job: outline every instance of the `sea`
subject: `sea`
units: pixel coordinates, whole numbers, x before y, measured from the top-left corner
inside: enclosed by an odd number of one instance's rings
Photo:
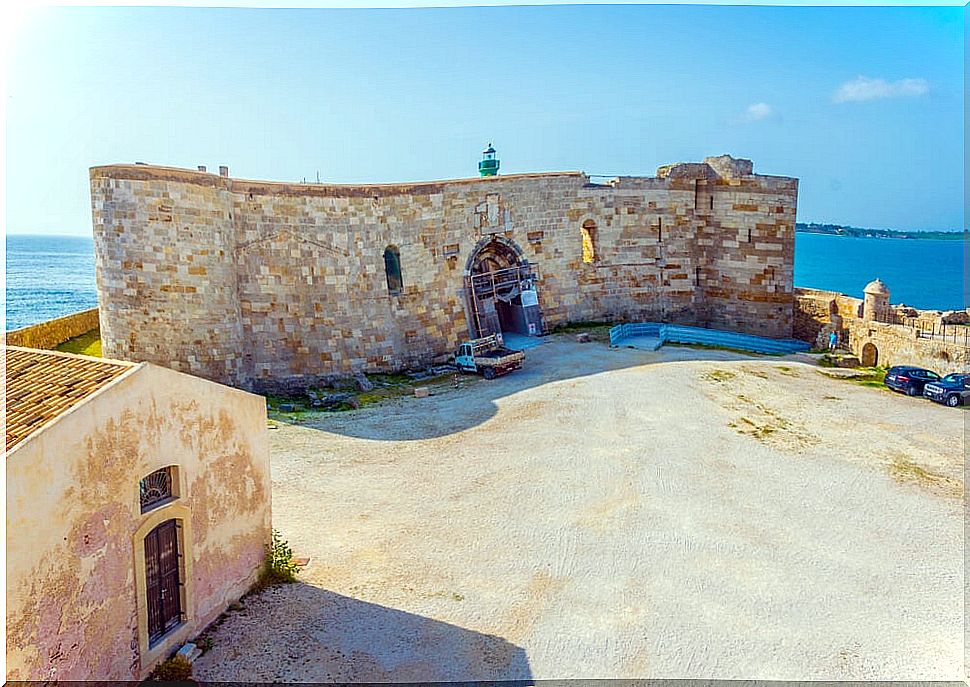
[[[864,286],[878,276],[890,288],[892,303],[903,303],[917,308],[945,310],[962,309],[970,302],[964,279],[967,244],[959,240],[855,238],[801,232],[796,234],[795,267],[795,285],[837,291],[861,298]],[[87,237],[24,235],[7,235],[6,240],[6,330],[11,330],[96,306],[97,299],[92,238]]]

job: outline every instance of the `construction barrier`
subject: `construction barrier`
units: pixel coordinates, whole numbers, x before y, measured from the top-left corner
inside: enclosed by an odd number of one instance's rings
[[[721,330],[653,322],[645,323],[628,323],[614,326],[610,330],[610,346],[622,346],[624,340],[636,337],[653,337],[659,339],[660,345],[667,343],[697,344],[729,348],[769,354],[787,354],[809,350],[810,344],[794,339],[777,339]]]

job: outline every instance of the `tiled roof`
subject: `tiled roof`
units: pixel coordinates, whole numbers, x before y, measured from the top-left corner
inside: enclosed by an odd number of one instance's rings
[[[9,346],[5,346],[6,418],[6,450],[8,451],[37,429],[81,402],[114,379],[133,368],[135,364],[97,359],[71,354]]]

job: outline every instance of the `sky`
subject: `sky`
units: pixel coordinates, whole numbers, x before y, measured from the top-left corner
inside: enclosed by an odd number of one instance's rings
[[[482,149],[491,141],[498,151],[502,173],[575,170],[604,175],[653,175],[659,165],[726,153],[754,160],[755,172],[799,177],[798,220],[898,229],[957,229],[963,226],[964,137],[963,114],[964,19],[962,7],[806,7],[570,5],[417,9],[300,9],[77,7],[34,9],[20,20],[6,49],[6,233],[91,234],[88,167],[138,161],[186,168],[229,166],[233,178],[352,183],[413,181],[475,176]]]

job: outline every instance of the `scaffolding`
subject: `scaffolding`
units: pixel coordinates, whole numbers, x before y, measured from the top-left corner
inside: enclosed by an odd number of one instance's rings
[[[501,328],[497,320],[497,314],[493,318],[492,313],[483,313],[484,303],[498,301],[509,303],[524,291],[532,291],[539,280],[538,270],[533,263],[524,262],[518,265],[493,271],[484,272],[465,276],[465,292],[468,299],[474,325],[479,337],[499,332]]]

